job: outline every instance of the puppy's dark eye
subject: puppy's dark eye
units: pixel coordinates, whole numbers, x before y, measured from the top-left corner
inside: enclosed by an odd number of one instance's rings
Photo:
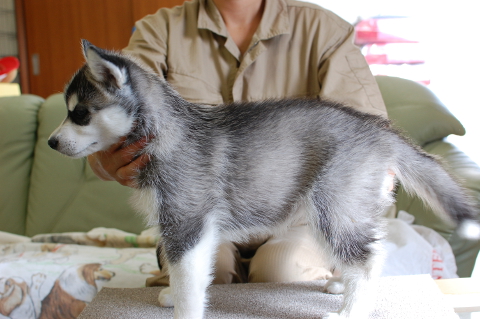
[[[81,126],[85,126],[89,124],[91,117],[91,115],[87,107],[86,107],[82,105],[78,104],[73,111],[69,111],[69,116],[73,123],[74,123]]]

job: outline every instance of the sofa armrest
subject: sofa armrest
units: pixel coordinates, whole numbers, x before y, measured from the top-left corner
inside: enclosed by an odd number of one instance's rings
[[[23,235],[25,234],[25,225],[31,170],[33,161],[34,147],[36,139],[37,123],[37,115],[40,107],[44,100],[38,96],[30,95],[22,95],[20,96],[0,98],[0,199],[0,230]]]
[[[463,136],[465,134],[465,130],[461,123],[451,113],[441,101],[424,85],[408,80],[400,78],[385,76],[375,76],[376,80],[378,84],[387,109],[388,115],[395,125],[403,130],[417,145],[422,146],[428,143],[442,139],[451,134]]]

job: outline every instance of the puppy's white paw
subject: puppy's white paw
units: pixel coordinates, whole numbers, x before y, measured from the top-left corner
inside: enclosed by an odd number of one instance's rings
[[[344,284],[343,283],[339,277],[333,277],[329,279],[324,288],[324,291],[331,294],[341,294],[344,292],[345,288]]]
[[[174,305],[172,292],[171,294],[171,288],[169,287],[165,288],[159,293],[158,301],[159,299],[160,306],[165,307],[173,307]]]

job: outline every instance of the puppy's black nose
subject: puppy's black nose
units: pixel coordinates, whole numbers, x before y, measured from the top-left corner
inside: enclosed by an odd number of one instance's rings
[[[50,138],[48,141],[48,145],[53,149],[56,150],[58,147],[59,142],[58,139],[54,138]]]

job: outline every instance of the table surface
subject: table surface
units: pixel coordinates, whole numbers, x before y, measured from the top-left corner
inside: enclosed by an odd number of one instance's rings
[[[480,311],[480,279],[474,278],[458,278],[454,279],[441,279],[435,281],[442,293],[446,296],[446,300],[451,303],[452,306],[457,313],[468,312],[473,312]]]
[[[209,287],[209,305],[205,313],[205,318],[224,319],[298,319],[319,318],[329,312],[338,310],[341,306],[343,297],[339,295],[331,295],[322,292],[326,281],[314,281],[310,282],[282,283],[261,283],[221,285],[213,285]],[[459,318],[429,274],[410,276],[384,277],[380,278],[378,296],[375,308],[371,314],[370,319],[383,319],[387,318],[404,319],[418,319]],[[150,288],[103,288],[77,319],[130,319],[135,318],[144,319],[173,318],[173,308],[165,308],[159,307],[157,297],[162,287]]]

